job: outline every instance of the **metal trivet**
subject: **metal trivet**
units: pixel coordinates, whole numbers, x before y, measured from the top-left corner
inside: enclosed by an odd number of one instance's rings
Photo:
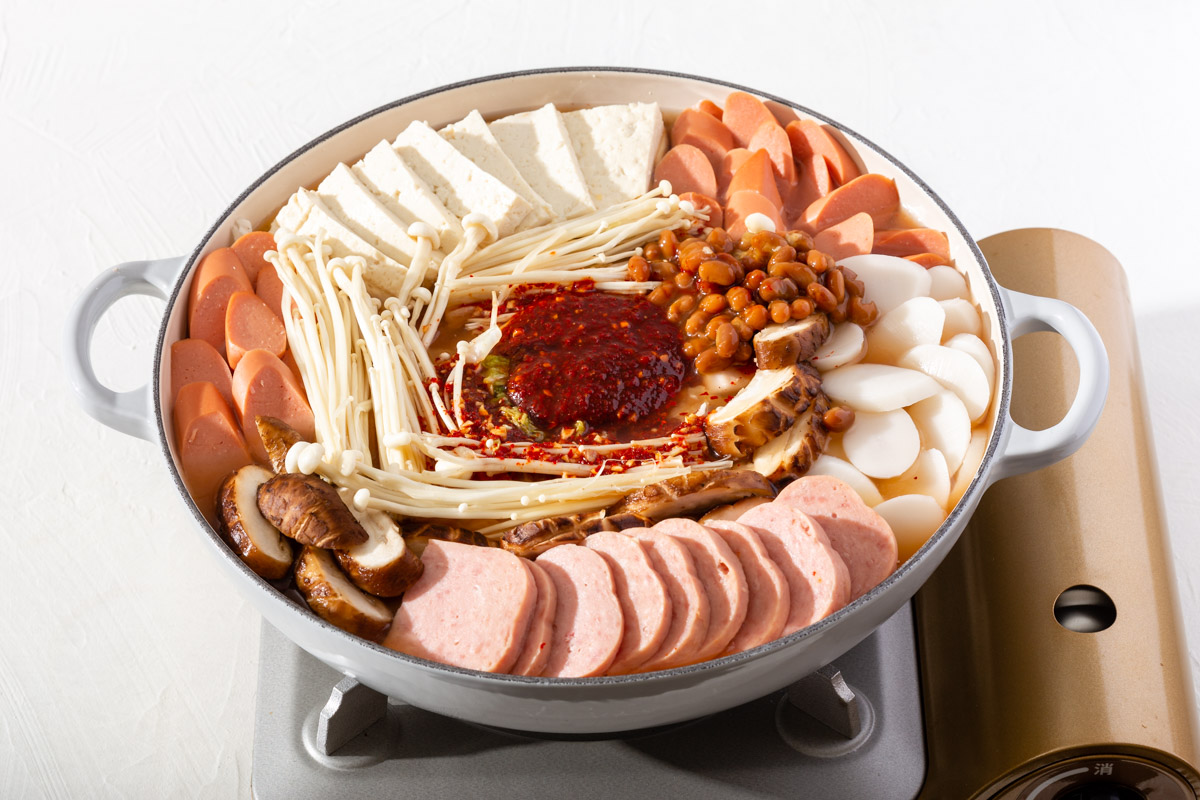
[[[913,800],[924,781],[926,763],[912,612],[908,604],[844,657],[784,690],[698,721],[601,740],[567,741],[477,726],[428,712],[379,694],[317,661],[264,622],[261,635],[252,788],[257,800],[317,798],[377,798],[569,797],[573,800],[661,797],[693,800],[776,797],[799,798],[879,798]]]

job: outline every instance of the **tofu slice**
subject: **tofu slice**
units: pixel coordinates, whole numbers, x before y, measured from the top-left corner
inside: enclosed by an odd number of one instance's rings
[[[352,255],[362,256],[366,262],[363,274],[364,280],[375,294],[385,297],[397,295],[407,271],[405,267],[381,252],[341,222],[322,201],[317,192],[301,189],[292,197],[304,214],[303,223],[293,232],[311,237],[324,230],[326,241],[331,247],[334,256],[345,257]]]
[[[601,209],[638,197],[649,190],[657,155],[664,136],[664,125],[661,111],[657,103],[634,103],[625,105],[610,105],[578,110],[561,114],[595,207]]]
[[[339,163],[317,188],[317,193],[324,204],[348,227],[381,253],[406,266],[410,264],[416,252],[416,241],[407,235],[407,226],[386,209],[375,195],[361,184],[346,165]]]
[[[425,181],[450,212],[461,218],[472,212],[480,213],[492,220],[496,226],[500,237],[513,233],[532,210],[530,203],[499,180],[476,165],[443,139],[425,122],[413,121],[392,144],[401,158],[421,179]]]
[[[459,218],[451,213],[433,191],[400,157],[389,142],[382,141],[366,154],[363,159],[350,168],[362,184],[377,196],[386,208],[407,226],[419,220],[428,224],[439,234],[441,250],[448,253],[460,240],[463,234]]]
[[[303,203],[298,193],[292,196],[287,203],[277,214],[272,223],[271,229],[272,233],[282,228],[294,233],[298,231],[305,220],[311,205]]]
[[[550,204],[558,218],[574,217],[596,210],[561,115],[551,103],[534,111],[518,113],[492,122],[489,127],[501,147],[533,189]]]
[[[438,131],[439,135],[466,157],[482,169],[498,179],[530,203],[532,211],[520,225],[523,229],[543,225],[555,219],[552,207],[539,195],[529,185],[495,139],[478,110],[474,110],[464,118]]]

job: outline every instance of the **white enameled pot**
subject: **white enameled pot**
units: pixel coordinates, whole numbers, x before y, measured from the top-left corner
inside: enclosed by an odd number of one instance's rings
[[[582,679],[545,679],[486,674],[419,660],[352,636],[318,618],[255,575],[229,550],[193,503],[181,481],[170,424],[172,398],[167,394],[171,343],[184,336],[187,296],[193,268],[208,251],[230,244],[234,219],[268,220],[298,187],[315,185],[339,161],[352,162],[381,140],[394,138],[411,120],[422,119],[439,128],[477,108],[487,119],[551,102],[563,107],[656,100],[664,110],[681,110],[707,98],[720,102],[736,86],[708,79],[645,70],[566,68],[487,77],[418,94],[363,115],[319,137],[266,172],[223,212],[188,257],[121,264],[96,278],[77,300],[69,319],[66,352],[71,381],[85,411],[112,428],[160,444],[169,474],[196,521],[197,535],[207,536],[217,565],[275,627],[318,659],[379,691],[428,710],[484,724],[549,733],[604,733],[664,725],[730,708],[783,687],[847,652],[906,603],[945,557],[988,486],[1000,478],[1044,467],[1074,452],[1091,432],[1102,410],[1108,382],[1108,365],[1102,341],[1078,309],[1057,300],[1007,291],[995,283],[976,244],[949,208],[909,169],[865,139],[814,112],[770,95],[758,94],[781,116],[812,118],[834,126],[868,170],[895,178],[904,204],[923,224],[948,232],[952,252],[984,314],[986,334],[1000,363],[990,414],[991,436],[984,458],[967,492],[934,536],[894,574],[863,597],[819,623],[756,649],[694,666],[643,675]],[[1079,388],[1073,404],[1061,423],[1037,433],[1020,427],[1009,417],[1013,338],[1038,330],[1055,330],[1068,341],[1079,363]],[[113,392],[99,383],[90,362],[89,345],[96,322],[117,299],[130,294],[147,294],[167,300],[149,384],[130,392]]]

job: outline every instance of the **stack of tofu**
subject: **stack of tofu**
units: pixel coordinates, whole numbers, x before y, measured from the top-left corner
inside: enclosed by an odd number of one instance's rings
[[[463,236],[462,219],[471,213],[481,214],[493,223],[500,237],[594,212],[630,200],[648,191],[654,168],[666,145],[662,115],[657,103],[604,106],[561,113],[551,104],[486,123],[477,110],[436,132],[426,122],[414,121],[392,142],[382,141],[351,167],[340,163],[314,190],[299,189],[277,215],[273,228],[310,236],[322,231],[335,256],[360,255],[368,262],[363,277],[378,294],[396,294],[418,245],[408,232],[410,224],[423,221],[440,237],[434,260],[451,251]]]

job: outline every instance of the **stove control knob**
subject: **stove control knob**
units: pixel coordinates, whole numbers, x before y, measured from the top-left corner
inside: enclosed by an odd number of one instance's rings
[[[1095,783],[1068,790],[1063,794],[1059,795],[1055,800],[1147,800],[1144,794],[1130,787],[1109,783]]]
[[[1124,754],[1109,753],[1081,756],[1061,761],[1026,775],[990,797],[994,800],[1196,800],[1197,796],[1187,780],[1179,772],[1159,762]]]

